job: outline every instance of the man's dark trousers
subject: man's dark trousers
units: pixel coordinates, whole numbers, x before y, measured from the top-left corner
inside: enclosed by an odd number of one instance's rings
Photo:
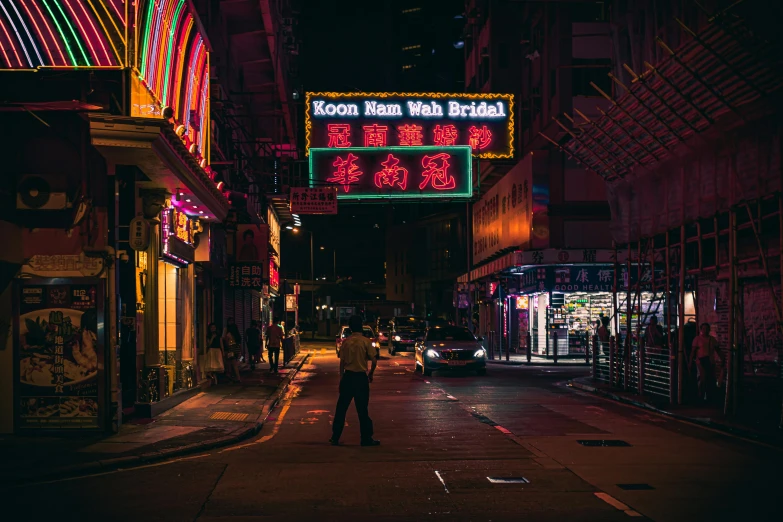
[[[369,392],[370,392],[368,375],[364,372],[359,372],[345,371],[340,383],[339,392],[339,397],[333,422],[333,440],[339,440],[344,427],[347,410],[352,400],[354,401],[358,416],[360,425],[361,440],[366,441],[371,440],[373,435],[373,425],[368,413]]]
[[[268,354],[270,367],[270,371],[277,372],[278,370],[280,347],[268,347]]]

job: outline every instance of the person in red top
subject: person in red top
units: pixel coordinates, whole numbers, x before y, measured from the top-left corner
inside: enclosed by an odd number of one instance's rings
[[[266,337],[270,368],[270,373],[278,373],[279,356],[284,333],[281,327],[273,320],[266,330]]]

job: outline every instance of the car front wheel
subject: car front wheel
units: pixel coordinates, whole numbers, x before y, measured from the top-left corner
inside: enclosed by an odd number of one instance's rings
[[[422,372],[424,376],[431,376],[433,371],[429,369],[422,368]]]

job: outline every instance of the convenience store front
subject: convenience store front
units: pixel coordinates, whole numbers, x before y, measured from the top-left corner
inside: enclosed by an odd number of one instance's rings
[[[533,356],[553,357],[556,348],[558,357],[584,357],[587,344],[596,333],[597,323],[603,316],[609,318],[609,335],[615,336],[618,329],[624,338],[626,330],[628,310],[625,293],[618,293],[615,303],[615,265],[576,265],[532,266],[522,267],[519,273],[518,289],[510,295],[508,306],[509,321],[518,331],[518,350],[524,353],[529,342]],[[657,315],[662,320],[663,307],[651,292],[642,292],[631,302],[631,321],[632,331],[636,330],[640,317],[644,317],[646,322],[650,315]],[[626,286],[623,269],[618,272],[617,291]]]

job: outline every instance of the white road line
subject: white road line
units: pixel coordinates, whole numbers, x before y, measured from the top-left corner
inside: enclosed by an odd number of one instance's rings
[[[442,484],[446,493],[450,493],[443,478],[439,472],[440,471],[435,471],[435,473],[437,477]]]

